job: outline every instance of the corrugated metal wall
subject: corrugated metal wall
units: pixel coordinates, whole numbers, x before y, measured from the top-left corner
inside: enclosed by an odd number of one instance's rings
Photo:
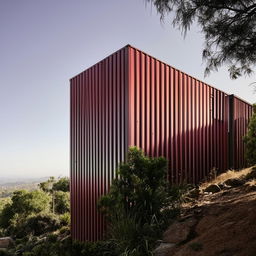
[[[252,112],[251,105],[237,98],[226,94],[130,46],[126,46],[97,64],[71,79],[71,222],[73,239],[94,241],[102,238],[105,225],[103,218],[98,212],[96,206],[98,198],[106,193],[115,175],[115,171],[118,163],[125,160],[125,156],[129,146],[135,145],[143,149],[150,156],[165,156],[169,161],[169,181],[177,183],[184,182],[197,183],[207,176],[211,170],[215,168],[220,172],[225,170],[232,166],[239,169],[245,165],[243,154],[244,150],[242,138],[245,133],[248,120]]]
[[[127,145],[127,99],[127,64],[127,49],[124,48],[75,77],[71,79],[71,214],[72,238],[80,240],[90,240],[94,241],[102,238],[103,231],[106,227],[103,219],[96,207],[98,198],[107,192],[110,185],[115,175],[115,171],[118,163],[125,160]]]
[[[130,46],[129,53],[129,145],[135,145],[141,147],[149,156],[165,156],[169,161],[169,178],[171,182],[189,182],[196,183],[206,177],[213,168],[217,168],[220,172],[228,168],[228,156],[227,152],[228,142],[228,95],[158,60]]]
[[[246,133],[249,120],[252,114],[253,108],[252,110],[252,105],[251,105],[239,98],[234,96],[235,95],[231,95],[230,98],[231,104],[233,108],[233,116],[231,122],[231,130],[232,134],[231,145],[230,144],[231,150],[231,156],[232,158],[230,163],[230,167],[232,167],[235,169],[239,169],[245,166],[246,166],[246,164],[244,156],[244,149],[245,151],[244,145],[243,138]]]

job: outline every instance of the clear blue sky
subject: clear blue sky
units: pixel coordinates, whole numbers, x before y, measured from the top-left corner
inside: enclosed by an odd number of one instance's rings
[[[68,175],[69,171],[69,79],[75,75],[128,43],[208,83],[229,93],[233,93],[251,102],[256,101],[256,96],[248,85],[256,78],[242,79],[231,81],[225,68],[216,73],[212,73],[208,78],[203,77],[204,65],[201,58],[201,53],[203,41],[199,30],[195,25],[184,40],[180,32],[172,28],[168,19],[162,24],[153,7],[146,5],[144,0],[42,0],[0,0],[0,112],[0,176],[29,176]]]

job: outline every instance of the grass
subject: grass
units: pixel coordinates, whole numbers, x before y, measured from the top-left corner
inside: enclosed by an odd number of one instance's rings
[[[204,190],[207,187],[212,184],[218,184],[223,183],[227,180],[232,178],[241,178],[241,177],[246,175],[252,171],[252,170],[251,166],[250,168],[243,169],[240,171],[230,170],[222,174],[221,174],[215,178],[209,181],[205,182],[200,185],[200,189]]]

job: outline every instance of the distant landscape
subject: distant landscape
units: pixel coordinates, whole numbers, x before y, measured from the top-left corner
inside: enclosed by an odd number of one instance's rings
[[[11,177],[0,177],[0,199],[3,198],[7,198],[11,196],[14,191],[19,190],[26,190],[30,191],[38,189],[38,184],[45,181],[49,179],[49,177],[35,178],[27,178],[15,177],[17,178]],[[0,203],[1,205],[1,200]]]

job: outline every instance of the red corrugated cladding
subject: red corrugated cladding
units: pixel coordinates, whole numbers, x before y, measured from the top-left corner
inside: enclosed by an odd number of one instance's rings
[[[246,131],[248,120],[252,112],[251,105],[235,97],[231,96],[204,83],[130,46],[127,46],[120,50],[75,77],[71,79],[71,203],[72,237],[79,240],[89,240],[94,241],[102,238],[105,225],[102,216],[98,213],[96,205],[99,197],[107,192],[112,180],[115,176],[115,170],[119,162],[125,160],[125,156],[129,146],[135,145],[141,148],[150,156],[165,156],[169,161],[169,181],[177,183],[184,182],[197,183],[207,176],[213,168],[221,172],[231,167],[240,168],[244,166],[244,149],[242,138]],[[234,145],[234,150],[229,149]]]
[[[129,132],[128,130],[129,145],[136,145],[143,149],[149,156],[165,156],[169,161],[169,177],[171,182],[188,182],[197,183],[207,175],[211,169],[217,168],[220,172],[228,168],[227,156],[228,134],[228,95],[176,69],[130,46],[129,51]]]
[[[231,141],[232,145],[231,146],[233,150],[232,161],[231,159],[230,167],[234,167],[232,168],[237,169],[244,167],[246,165],[244,157],[244,145],[243,138],[246,133],[249,120],[252,114],[253,109],[251,105],[239,98],[232,95],[231,94],[231,99],[233,102],[233,113],[232,122],[231,126],[233,130],[231,132],[233,133],[232,136],[233,139]]]
[[[102,238],[103,231],[106,227],[102,217],[97,210],[97,201],[100,196],[106,193],[115,175],[115,171],[118,163],[124,161],[127,148],[127,106],[125,105],[127,92],[127,60],[126,47],[83,72],[77,76],[71,79],[71,223],[72,239],[85,240],[89,240],[94,241]]]

